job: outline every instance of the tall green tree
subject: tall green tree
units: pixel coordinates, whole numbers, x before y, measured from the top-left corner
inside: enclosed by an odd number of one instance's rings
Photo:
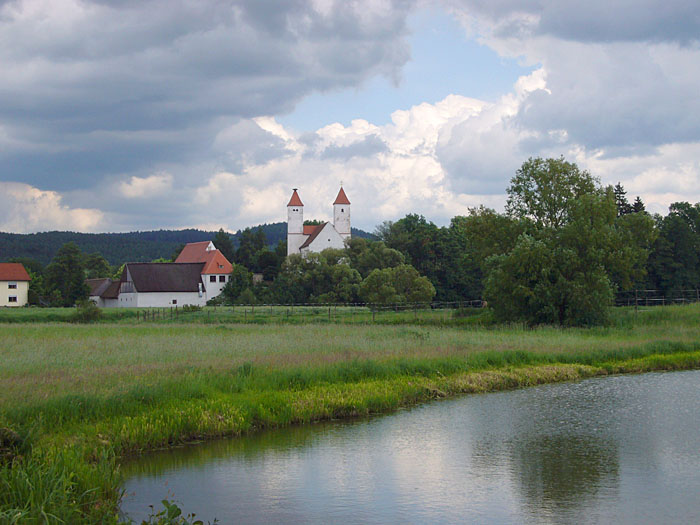
[[[530,324],[547,323],[576,326],[601,324],[606,321],[613,295],[612,270],[622,257],[610,255],[610,250],[620,250],[619,244],[624,239],[615,228],[617,209],[613,190],[601,188],[596,179],[587,172],[561,159],[529,159],[517,172],[508,189],[508,211],[514,218],[532,220],[534,227],[531,235],[522,234],[511,252],[490,258],[488,262],[489,270],[485,285],[484,296],[500,321],[524,321]]]
[[[89,289],[85,281],[85,272],[82,253],[74,242],[70,242],[63,245],[58,251],[52,261],[47,267],[45,273],[45,284],[46,292],[50,294],[56,292],[60,295],[61,306],[74,306],[77,301],[88,298]]]
[[[562,156],[558,159],[530,158],[518,169],[507,190],[508,196],[506,210],[512,217],[532,220],[538,228],[559,228],[568,221],[572,210],[578,198],[595,192],[599,182],[585,170],[580,170],[576,164],[565,161]]]
[[[389,304],[422,303],[429,303],[435,295],[436,291],[432,284],[426,277],[422,277],[412,266],[404,264],[394,267],[373,270],[362,282],[359,289],[360,298],[367,303],[388,305]]]
[[[235,249],[230,235],[222,229],[221,227],[212,240],[213,243],[216,248],[219,249],[229,262],[234,262]]]
[[[97,278],[102,278],[109,277],[113,271],[108,262],[100,253],[96,252],[85,256],[84,262],[86,277],[90,279]]]

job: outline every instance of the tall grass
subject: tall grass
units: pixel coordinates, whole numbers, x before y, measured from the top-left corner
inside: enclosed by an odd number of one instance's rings
[[[391,410],[404,405],[462,392],[478,392],[620,372],[700,367],[700,306],[657,308],[645,312],[619,311],[612,326],[588,330],[567,330],[545,327],[532,330],[516,326],[484,329],[416,326],[286,325],[101,324],[86,326],[59,324],[5,325],[0,346],[0,382],[0,428],[9,428],[23,439],[0,463],[0,522],[18,523],[115,521],[119,490],[118,457],[189,440],[246,433],[259,429]]]

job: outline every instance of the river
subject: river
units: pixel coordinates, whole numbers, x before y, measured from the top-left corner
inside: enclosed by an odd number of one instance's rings
[[[600,378],[438,401],[391,414],[362,420],[317,424],[158,452],[123,465],[127,478],[122,510],[136,521],[145,518],[150,503],[159,508],[161,498],[178,500],[185,512],[195,512],[199,519],[241,523],[700,523],[700,370]]]

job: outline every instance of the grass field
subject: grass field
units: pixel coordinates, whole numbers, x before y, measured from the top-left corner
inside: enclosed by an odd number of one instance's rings
[[[276,312],[257,308],[258,324],[242,323],[235,309],[208,309],[171,319],[168,315],[146,321],[133,315],[85,325],[43,321],[35,316],[65,315],[63,311],[23,309],[0,315],[13,321],[0,324],[0,522],[113,522],[119,497],[118,457],[184,441],[247,432],[263,427],[271,427],[392,410],[400,406],[462,392],[477,392],[619,372],[700,367],[700,304],[639,310],[615,309],[613,325],[594,329],[480,327],[475,323],[452,326],[466,319],[478,319],[481,313],[459,317],[427,310],[421,325],[409,322],[416,312],[381,312],[374,321],[353,319],[358,313],[333,317],[314,321],[274,322]]]

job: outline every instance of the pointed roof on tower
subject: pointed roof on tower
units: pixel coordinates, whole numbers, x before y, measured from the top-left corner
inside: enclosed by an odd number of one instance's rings
[[[346,195],[342,187],[343,186],[341,186],[340,190],[335,200],[334,205],[339,204],[349,205],[351,204]]]
[[[297,192],[297,188],[295,188],[294,187],[292,196],[287,206],[304,206]]]

